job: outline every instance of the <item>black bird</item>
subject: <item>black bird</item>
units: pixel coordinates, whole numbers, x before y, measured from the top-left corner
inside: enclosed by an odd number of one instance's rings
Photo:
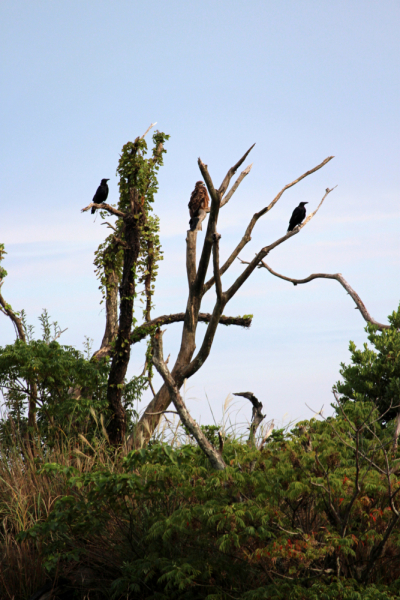
[[[306,215],[306,211],[305,204],[309,203],[307,202],[300,202],[300,203],[294,210],[290,219],[289,226],[287,231],[292,231],[296,226],[301,224],[304,219]]]
[[[93,198],[92,202],[98,204],[104,203],[108,196],[109,190],[107,183],[108,179],[102,179],[101,182],[100,186],[98,187],[96,192]],[[95,214],[96,208],[92,206],[91,213],[91,214]]]

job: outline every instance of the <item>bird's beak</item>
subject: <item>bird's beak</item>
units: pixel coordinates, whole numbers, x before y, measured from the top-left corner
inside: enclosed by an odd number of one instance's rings
[[[310,203],[308,202],[304,202],[304,204]]]

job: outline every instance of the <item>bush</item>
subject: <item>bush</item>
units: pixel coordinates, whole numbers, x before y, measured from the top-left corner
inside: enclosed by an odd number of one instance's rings
[[[6,415],[0,422],[0,442],[4,448],[14,445],[16,441],[24,439],[28,429],[27,409],[31,398],[35,403],[37,428],[31,427],[30,435],[48,446],[83,435],[91,441],[93,437],[103,436],[104,425],[110,418],[107,400],[107,382],[109,367],[107,361],[92,361],[87,359],[73,347],[60,345],[57,341],[32,340],[27,343],[19,340],[12,344],[0,349],[0,385],[5,397]],[[147,385],[147,381],[142,377],[135,377],[130,381],[125,383],[123,403],[127,412],[128,430],[132,430],[137,414],[133,407]]]
[[[368,400],[374,402],[383,416],[382,421],[385,423],[395,418],[399,411],[400,396],[400,307],[388,317],[391,324],[390,328],[379,332],[374,325],[368,324],[365,330],[368,334],[368,339],[371,344],[372,348],[365,344],[363,350],[358,349],[354,343],[350,341],[351,365],[346,365],[342,363],[340,372],[344,380],[337,383],[337,390],[342,396],[342,401],[363,401]]]
[[[224,459],[229,466],[224,472],[211,472],[198,448],[190,445],[175,449],[163,444],[130,453],[118,471],[104,468],[81,474],[71,466],[48,464],[42,469],[42,477],[61,477],[68,492],[56,502],[48,518],[19,536],[22,541],[33,539],[41,544],[46,567],[50,573],[68,573],[83,565],[95,572],[96,588],[101,597],[167,599],[289,598],[297,599],[364,598],[385,599],[398,597],[400,572],[399,481],[398,458],[391,455],[393,426],[381,427],[377,410],[371,402],[348,403],[338,409],[336,416],[323,422],[312,420],[301,423],[282,439],[273,440],[261,451],[231,441],[224,446]]]

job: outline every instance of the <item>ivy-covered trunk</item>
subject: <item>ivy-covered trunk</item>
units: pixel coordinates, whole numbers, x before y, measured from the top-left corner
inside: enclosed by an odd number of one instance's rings
[[[157,217],[151,216],[152,206],[158,187],[156,174],[162,162],[163,142],[170,137],[157,131],[153,137],[155,143],[151,159],[146,159],[147,146],[143,136],[133,142],[129,142],[123,147],[118,167],[120,195],[118,209],[106,204],[94,206],[98,209],[104,209],[118,218],[114,226],[108,223],[113,232],[97,250],[95,262],[106,306],[106,328],[101,348],[92,357],[97,359],[111,355],[112,359],[107,388],[108,407],[112,416],[107,428],[110,442],[114,445],[124,444],[127,429],[126,414],[123,402],[124,389],[129,361],[132,329],[136,321],[134,317],[134,301],[137,295],[137,285],[144,282],[144,290],[138,293],[146,297],[144,315],[146,322],[150,320],[151,304],[157,270],[157,263],[161,258],[161,249],[158,235],[159,223]],[[117,324],[117,296],[116,292],[118,284],[120,297],[118,325]]]
[[[108,384],[107,395],[109,407],[113,415],[108,427],[110,442],[115,445],[123,443],[126,432],[126,417],[124,408],[122,404],[122,396],[125,378],[130,358],[130,335],[132,327],[135,291],[135,270],[140,250],[140,223],[142,215],[137,201],[138,195],[135,189],[134,194],[134,210],[123,218],[125,229],[125,244],[122,280],[120,288],[120,303],[119,326],[115,344]]]

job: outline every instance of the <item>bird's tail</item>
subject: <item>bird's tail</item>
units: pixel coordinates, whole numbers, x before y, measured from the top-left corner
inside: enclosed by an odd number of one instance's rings
[[[92,207],[91,212],[91,214],[94,214],[96,212],[96,208],[94,207]]]

